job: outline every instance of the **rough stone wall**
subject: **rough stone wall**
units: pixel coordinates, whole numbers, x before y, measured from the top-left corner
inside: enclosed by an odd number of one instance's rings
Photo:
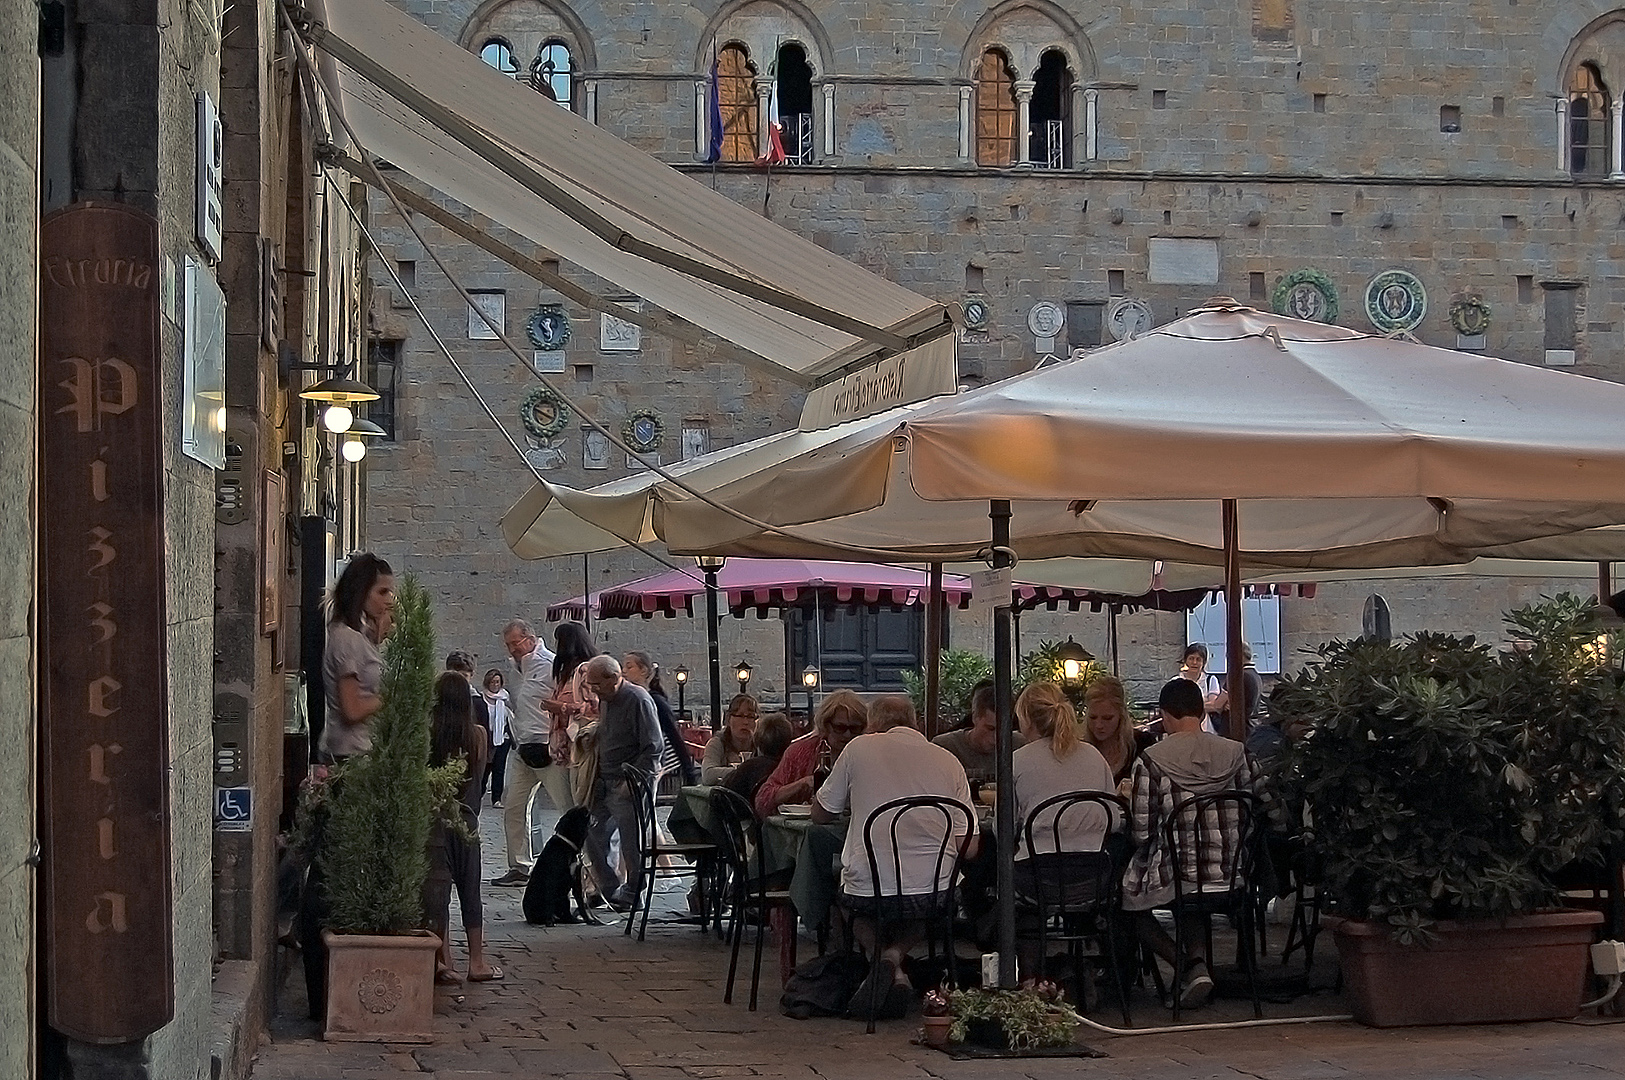
[[[38,20],[34,8],[12,4],[0,10],[0,208],[0,340],[7,342],[0,354],[0,505],[8,509],[0,518],[0,743],[14,750],[0,788],[0,934],[0,1076],[32,1077],[36,987],[33,982],[35,872],[27,861],[36,832],[33,754],[36,707],[35,652],[31,598],[34,586],[36,530],[34,499],[38,214],[40,183],[38,150],[40,67],[37,51]]]
[[[1361,306],[1367,281],[1386,268],[1411,269],[1428,289],[1428,314],[1414,334],[1426,343],[1455,348],[1451,300],[1477,293],[1493,306],[1487,353],[1539,365],[1547,349],[1543,282],[1579,282],[1575,372],[1625,379],[1625,277],[1611,269],[1625,253],[1616,225],[1625,211],[1625,185],[1573,181],[1558,171],[1555,102],[1573,38],[1614,5],[1582,0],[1559,11],[1470,0],[1310,7],[1297,0],[1267,5],[992,5],[966,0],[936,10],[898,0],[805,7],[793,3],[632,5],[595,0],[559,10],[590,39],[599,124],[834,252],[939,300],[985,297],[992,320],[960,344],[962,382],[980,384],[1028,369],[1039,359],[1025,321],[1033,303],[1140,298],[1161,323],[1220,293],[1266,308],[1277,281],[1298,268],[1320,268],[1339,291],[1342,325],[1369,328]],[[583,591],[581,560],[521,565],[506,552],[495,523],[529,483],[526,470],[448,374],[411,312],[390,306],[376,331],[404,341],[403,440],[368,459],[375,545],[418,570],[441,599],[441,633],[494,657],[502,621]],[[716,34],[757,10],[810,20],[825,63],[814,78],[835,83],[835,154],[806,169],[695,165],[693,92]],[[668,461],[684,418],[708,418],[713,449],[789,424],[800,401],[790,386],[721,365],[696,366],[686,352],[646,336],[640,354],[599,352],[596,319],[570,308],[575,327],[562,386],[615,427],[633,408],[654,408],[666,422]],[[1099,99],[1099,158],[1063,172],[976,168],[958,159],[959,96],[982,44],[1008,42],[1028,66],[1049,43],[1063,48]],[[1551,589],[1519,578],[1483,583],[1407,580],[1403,583],[1341,584],[1282,604],[1283,651],[1290,661],[1308,644],[1357,629],[1365,595],[1390,589],[1396,629],[1461,627],[1499,640],[1500,612]],[[499,352],[466,340],[466,309],[396,225],[382,234],[386,257],[417,260],[419,298],[523,447],[516,402],[534,378]],[[1119,622],[1124,671],[1140,694],[1175,669],[1186,626],[1182,616],[1144,613]],[[547,293],[465,245],[430,236],[468,286],[508,289],[508,330],[522,341],[522,317]],[[666,662],[704,671],[702,625],[679,619],[609,625],[609,641],[646,641]],[[1160,237],[1213,241],[1218,279],[1190,285],[1152,282],[1148,242]],[[1036,613],[1023,618],[1024,643],[1073,633],[1097,654],[1105,647],[1103,616]],[[403,0],[401,6],[446,36],[479,47],[470,0]],[[607,471],[583,470],[581,433],[575,424],[562,437],[563,464],[545,475],[572,486],[624,475],[618,451]],[[778,625],[724,627],[722,654],[781,655]],[[592,556],[593,587],[657,571],[645,557]],[[953,644],[987,648],[985,627],[963,619],[952,631]],[[1459,108],[1460,132],[1441,131],[1441,106]],[[649,80],[669,72],[689,82]]]

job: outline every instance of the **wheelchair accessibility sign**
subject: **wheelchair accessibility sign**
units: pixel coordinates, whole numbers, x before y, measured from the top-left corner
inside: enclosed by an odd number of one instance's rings
[[[244,832],[251,831],[252,823],[252,790],[248,787],[231,787],[229,788],[216,788],[215,809],[215,826],[217,831],[232,832]]]

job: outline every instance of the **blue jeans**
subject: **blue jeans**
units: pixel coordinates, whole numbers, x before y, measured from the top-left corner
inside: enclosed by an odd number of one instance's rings
[[[637,895],[642,883],[642,847],[633,792],[630,784],[624,780],[610,781],[601,776],[595,784],[589,808],[590,818],[585,850],[602,893],[608,897]],[[612,851],[612,840],[618,835],[620,858],[628,872],[623,887]]]

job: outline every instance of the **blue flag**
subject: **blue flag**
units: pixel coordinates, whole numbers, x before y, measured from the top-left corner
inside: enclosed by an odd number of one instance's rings
[[[708,123],[708,144],[704,162],[715,163],[721,159],[724,133],[720,101],[719,71],[718,58],[714,54],[707,95]]]

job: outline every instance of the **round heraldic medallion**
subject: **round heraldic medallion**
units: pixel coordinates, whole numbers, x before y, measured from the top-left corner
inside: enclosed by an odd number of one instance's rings
[[[569,421],[570,411],[559,396],[547,386],[539,385],[527,392],[521,404],[520,413],[522,424],[531,436],[542,441],[550,440],[561,432]]]
[[[1472,337],[1485,335],[1490,325],[1492,312],[1490,304],[1479,295],[1471,295],[1456,300],[1452,304],[1449,312],[1452,325],[1460,335]]]
[[[633,412],[623,424],[622,437],[626,444],[638,453],[646,453],[659,448],[663,440],[664,431],[662,422],[653,410],[640,409]]]
[[[542,305],[531,312],[526,323],[527,336],[535,348],[546,351],[556,351],[565,347],[571,337],[571,326],[568,316],[560,305]]]
[[[1056,304],[1049,301],[1041,301],[1034,304],[1029,311],[1028,326],[1035,337],[1046,339],[1057,337],[1065,321],[1065,312]]]
[[[1272,307],[1275,313],[1288,317],[1330,324],[1337,319],[1340,308],[1337,289],[1327,274],[1315,268],[1304,268],[1285,275],[1273,290]]]
[[[982,331],[987,329],[990,316],[989,308],[986,300],[980,297],[969,297],[962,304],[966,330]]]
[[[1427,300],[1425,288],[1416,276],[1404,270],[1389,270],[1374,277],[1367,286],[1365,297],[1365,309],[1368,318],[1374,327],[1384,333],[1412,330],[1422,322],[1426,314]]]
[[[1105,317],[1107,328],[1115,340],[1121,342],[1137,336],[1151,329],[1154,323],[1154,317],[1149,305],[1138,299],[1122,297],[1112,301],[1106,310]]]

